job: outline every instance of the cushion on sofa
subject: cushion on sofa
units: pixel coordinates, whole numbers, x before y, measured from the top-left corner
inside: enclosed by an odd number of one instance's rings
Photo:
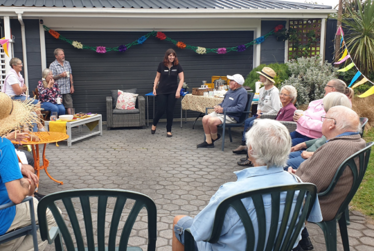
[[[140,112],[139,109],[127,110],[114,109],[113,112],[113,114],[136,114]]]
[[[118,89],[116,90],[111,90],[112,102],[112,109],[115,109],[117,103],[118,97]],[[136,94],[137,92],[137,88],[131,88],[133,89],[122,90],[122,92],[127,92]]]

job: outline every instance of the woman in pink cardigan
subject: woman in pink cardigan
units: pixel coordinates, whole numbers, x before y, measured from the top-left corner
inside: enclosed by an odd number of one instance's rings
[[[318,100],[312,101],[309,105],[307,110],[302,114],[294,114],[293,119],[297,124],[297,130],[291,133],[292,143],[292,147],[300,143],[313,139],[322,137],[322,125],[321,116],[324,116],[326,114],[325,110],[323,106],[323,98]],[[347,86],[344,81],[337,79],[333,79],[328,82],[325,87],[325,96],[331,92],[340,92],[348,96],[352,93]]]

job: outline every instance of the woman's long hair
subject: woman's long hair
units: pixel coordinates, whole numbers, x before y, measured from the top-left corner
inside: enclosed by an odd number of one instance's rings
[[[173,64],[175,66],[179,64],[179,60],[178,60],[176,52],[174,50],[170,48],[171,49],[168,49],[165,53],[163,62],[166,67],[167,67],[169,62],[168,57],[171,54],[173,54],[175,57]]]

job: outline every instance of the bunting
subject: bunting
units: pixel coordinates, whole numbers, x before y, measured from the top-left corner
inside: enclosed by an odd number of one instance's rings
[[[8,47],[9,39],[5,39],[5,37],[4,37],[0,39],[0,43],[4,50],[5,54],[9,57],[8,51]]]
[[[337,64],[341,64],[344,62],[348,59],[352,60],[352,63],[351,63],[343,68],[338,70],[338,72],[346,72],[354,67],[355,67],[357,71],[355,75],[352,79],[349,85],[349,87],[355,88],[367,82],[369,82],[374,85],[374,83],[367,78],[367,77],[363,75],[353,61],[350,55],[347,47],[344,40],[344,34],[343,30],[341,26],[339,26],[336,33],[336,36],[341,36],[340,42],[340,46],[343,50],[344,47],[344,51],[341,57],[334,64],[339,65]],[[368,90],[364,93],[358,96],[358,97],[362,98],[367,97],[374,94],[374,86]],[[362,76],[361,80],[355,84],[354,83]]]

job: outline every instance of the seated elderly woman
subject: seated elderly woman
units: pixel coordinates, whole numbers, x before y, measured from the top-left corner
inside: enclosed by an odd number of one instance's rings
[[[290,165],[293,169],[297,169],[306,159],[310,158],[319,147],[326,143],[326,136],[319,137],[321,138],[306,141],[296,145],[291,148],[291,152],[289,156],[285,170],[287,170]],[[326,114],[330,108],[336,106],[344,106],[352,109],[352,105],[347,95],[345,95],[339,92],[333,92],[326,95],[323,99],[323,106]],[[302,149],[307,149],[303,152]]]
[[[45,110],[58,113],[58,115],[64,115],[65,113],[65,109],[64,105],[61,104],[62,96],[58,87],[57,83],[54,82],[52,71],[48,69],[44,69],[42,73],[42,80],[38,82],[38,85],[39,99],[41,102],[41,107]]]
[[[264,67],[260,72],[256,72],[259,74],[259,80],[265,85],[260,90],[259,96],[259,100],[257,109],[257,113],[251,117],[246,119],[245,121],[241,145],[236,149],[232,152],[238,154],[246,154],[245,134],[252,126],[255,119],[261,117],[261,115],[274,115],[278,113],[281,108],[281,103],[279,95],[279,89],[273,84],[275,83],[274,78],[276,74],[274,70],[268,67]]]
[[[292,143],[292,147],[300,143],[310,140],[322,137],[322,122],[320,118],[326,114],[323,105],[323,99],[319,99],[313,101],[309,103],[308,109],[301,114],[295,114],[293,119],[297,124],[297,130],[291,133]],[[345,82],[341,80],[337,79],[331,79],[326,85],[324,89],[325,91],[325,97],[328,93],[335,92],[339,92],[344,94],[348,97],[352,97],[352,89],[348,88]]]
[[[296,88],[290,85],[286,85],[281,88],[280,99],[282,104],[282,108],[279,111],[275,119],[279,121],[292,121],[296,108],[294,105],[295,102],[297,97],[297,93]],[[248,159],[248,155],[246,158],[241,158],[237,163],[238,165],[243,166],[252,166],[252,162]],[[234,153],[241,154],[241,153],[246,154],[247,152],[247,147],[245,146],[239,146],[239,148],[238,149],[234,151]]]
[[[196,242],[197,249],[200,251],[205,250],[245,250],[247,241],[246,236],[246,232],[240,218],[233,208],[229,209],[226,214],[222,229],[221,236],[217,243],[204,242],[210,235],[212,230],[216,210],[219,204],[227,198],[236,194],[252,190],[282,185],[290,185],[298,183],[295,176],[284,171],[282,166],[286,163],[291,146],[291,141],[289,133],[285,126],[278,121],[267,119],[255,120],[253,127],[246,134],[249,158],[255,166],[236,172],[237,181],[227,183],[221,186],[212,198],[207,206],[194,218],[187,216],[175,216],[174,221],[172,248],[174,251],[179,250],[184,250],[184,230],[189,227]],[[253,230],[258,231],[255,209],[251,200],[242,200],[253,222]],[[266,207],[266,224],[267,234],[269,233],[271,212],[271,200],[270,195],[263,196]],[[308,221],[319,222],[322,218],[318,201],[317,199],[315,205],[309,216]],[[281,197],[280,215],[283,214],[285,198]],[[293,248],[297,246],[299,242],[295,242]]]

